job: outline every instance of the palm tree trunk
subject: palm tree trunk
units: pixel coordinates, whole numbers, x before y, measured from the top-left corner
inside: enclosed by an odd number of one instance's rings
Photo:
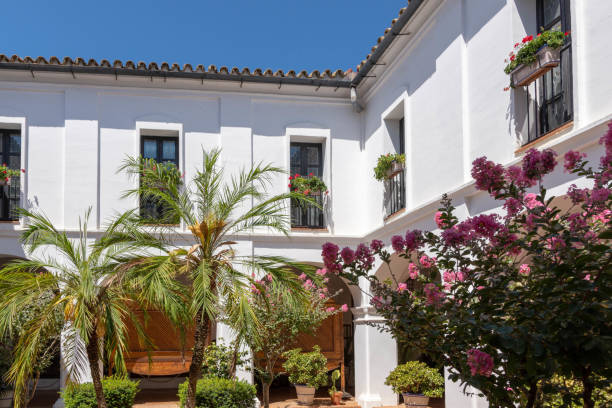
[[[185,408],[195,408],[195,398],[197,382],[200,379],[204,354],[205,345],[210,323],[208,316],[203,315],[201,310],[196,314],[195,323],[195,329],[193,353],[189,373],[189,379],[187,393],[187,398]]]
[[[99,363],[100,361],[100,355],[99,340],[94,328],[94,333],[90,337],[87,347],[87,354],[89,362],[91,374],[97,401],[98,408],[107,408],[105,397],[103,392],[100,369]]]

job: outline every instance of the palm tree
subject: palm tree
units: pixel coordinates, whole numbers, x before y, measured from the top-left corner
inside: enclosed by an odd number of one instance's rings
[[[41,214],[21,210],[21,215],[27,218],[28,224],[21,238],[30,256],[30,260],[17,260],[5,266],[0,272],[0,334],[9,333],[17,315],[27,304],[43,301],[44,305],[37,314],[33,314],[25,324],[14,351],[14,362],[9,371],[8,378],[15,386],[15,407],[23,407],[27,403],[22,399],[34,366],[42,351],[38,345],[46,343],[43,338],[53,324],[57,312],[61,313],[65,319],[62,347],[70,381],[82,381],[82,367],[89,365],[99,408],[107,407],[102,389],[100,364],[105,350],[112,358],[116,371],[125,373],[124,354],[126,350],[127,323],[132,322],[145,343],[152,347],[144,335],[144,328],[132,312],[138,308],[145,310],[152,304],[170,311],[168,316],[180,316],[182,301],[170,268],[164,268],[160,258],[129,243],[137,238],[141,242],[149,241],[149,248],[156,248],[162,253],[159,238],[153,238],[144,232],[126,229],[127,220],[134,215],[129,211],[112,222],[96,243],[88,235],[89,210],[79,222],[78,238],[70,238],[67,233],[57,230],[49,219]]]
[[[140,179],[138,186],[126,192],[125,196],[134,196],[143,202],[154,203],[161,219],[156,227],[161,232],[175,227],[159,224],[183,222],[190,233],[183,237],[184,241],[176,242],[166,250],[181,273],[188,277],[191,283],[188,291],[190,314],[194,327],[194,345],[189,375],[186,408],[194,408],[196,384],[200,376],[209,327],[220,315],[233,314],[232,319],[255,320],[255,316],[248,301],[250,289],[259,285],[254,276],[267,276],[291,289],[299,297],[302,292],[301,284],[296,278],[296,271],[304,272],[310,276],[314,275],[312,267],[294,262],[282,257],[248,255],[239,255],[233,248],[235,237],[261,230],[287,234],[290,227],[288,205],[291,199],[315,203],[303,195],[292,192],[271,196],[265,193],[274,175],[286,173],[280,169],[271,165],[257,164],[226,179],[222,168],[218,165],[220,150],[214,150],[208,153],[203,151],[203,169],[196,172],[191,181],[185,186],[181,175],[173,164],[157,163],[151,159],[127,158],[121,169]],[[144,218],[142,223],[151,222],[150,218]]]

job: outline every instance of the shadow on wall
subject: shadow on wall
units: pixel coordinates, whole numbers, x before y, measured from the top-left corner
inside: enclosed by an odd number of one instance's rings
[[[473,36],[479,32],[506,4],[508,0],[454,0],[450,2],[445,2],[435,16],[433,21],[427,29],[428,31],[411,52],[410,58],[405,58],[396,72],[401,72],[410,84],[407,94],[412,95],[437,71],[437,60],[444,52],[457,38],[462,37],[464,41],[469,42]],[[371,129],[366,129],[366,134],[371,136],[379,125],[376,121],[369,121]],[[382,112],[374,112],[373,115],[380,115]],[[386,92],[395,92],[396,90],[390,89]]]

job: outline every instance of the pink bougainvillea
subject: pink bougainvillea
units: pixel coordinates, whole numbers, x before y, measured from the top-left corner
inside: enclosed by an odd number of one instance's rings
[[[485,352],[481,351],[477,349],[471,349],[467,351],[467,363],[470,368],[472,376],[481,375],[486,377],[490,377],[492,373],[494,366],[494,361],[492,356]]]

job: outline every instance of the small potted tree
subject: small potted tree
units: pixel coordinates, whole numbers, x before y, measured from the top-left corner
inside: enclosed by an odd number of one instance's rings
[[[332,372],[331,377],[331,386],[329,390],[329,393],[331,400],[332,405],[340,405],[343,394],[343,392],[336,389],[336,383],[340,377],[341,376],[340,371],[337,369]]]
[[[560,47],[564,44],[565,38],[570,33],[565,33],[558,31],[551,30],[542,32],[535,37],[531,36],[524,37],[521,43],[516,43],[506,62],[505,73],[511,76],[511,86],[527,86],[550,70],[559,65],[560,61]]]
[[[385,380],[385,384],[391,386],[396,393],[402,393],[405,406],[427,406],[429,403],[429,398],[439,398],[443,396],[444,388],[444,379],[438,370],[427,366],[425,363],[417,361],[410,361],[395,368]]]
[[[289,381],[295,386],[299,405],[313,405],[315,393],[317,388],[327,385],[328,381],[327,374],[327,360],[320,350],[320,346],[314,346],[312,352],[303,352],[298,348],[287,351],[284,355],[286,359],[283,367],[289,376]]]
[[[374,175],[377,181],[383,181],[387,180],[391,178],[399,173],[404,170],[405,164],[405,155],[396,153],[392,154],[390,153],[386,153],[388,154],[379,156],[376,167],[374,169]]]

